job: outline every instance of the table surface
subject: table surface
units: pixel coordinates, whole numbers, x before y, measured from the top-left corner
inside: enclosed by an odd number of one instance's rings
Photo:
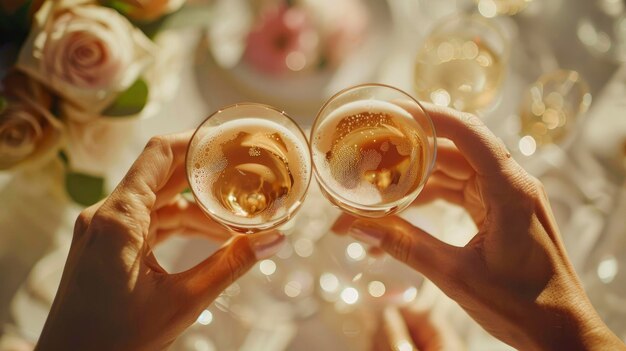
[[[584,230],[587,236],[565,236],[564,240],[579,273],[585,273],[588,258],[603,234],[605,218],[610,214],[620,180],[611,162],[613,148],[626,137],[626,125],[614,100],[624,93],[625,69],[616,75],[617,65],[599,60],[587,52],[575,36],[576,18],[587,10],[588,2],[569,2],[555,0],[543,2],[544,8],[530,10],[518,17],[499,19],[513,42],[510,68],[499,105],[483,118],[498,135],[509,135],[522,90],[544,70],[560,67],[578,70],[589,81],[594,97],[599,96],[589,114],[589,123],[575,148],[576,152],[556,163],[553,156],[544,162],[521,160],[546,182],[561,229]],[[6,325],[4,332],[35,338],[46,309],[45,303],[56,288],[54,279],[62,267],[75,217],[80,210],[51,189],[59,170],[52,166],[44,174],[0,175],[0,323]],[[257,101],[273,98],[243,88],[235,74],[221,70],[210,57],[202,30],[187,30],[180,35],[184,45],[181,84],[175,97],[154,118],[137,121],[136,136],[126,147],[122,164],[111,172],[107,182],[115,185],[150,136],[194,128],[208,114],[223,105],[242,100]],[[390,84],[411,91],[412,60],[425,35],[436,20],[454,11],[455,6],[468,6],[464,1],[397,1],[389,1],[393,24],[385,53],[371,65],[343,71],[341,76],[325,86],[321,97],[330,95],[336,88],[367,80]],[[248,343],[239,344],[238,350],[252,349],[262,341],[270,349],[307,350],[315,340],[315,349],[363,349],[356,338],[346,331],[362,311],[354,311],[338,316],[331,304],[319,303],[313,317],[276,322],[273,331],[247,324],[242,329]],[[419,297],[429,303],[456,326],[471,350],[507,350],[505,346],[489,337],[472,323],[459,308],[426,282]],[[432,217],[443,239],[462,245],[472,230],[458,210],[439,203],[415,218]],[[212,248],[208,244],[174,241],[158,251],[158,257],[176,270],[184,266],[180,253],[198,258]],[[174,349],[195,349],[188,345],[201,343],[207,350],[218,341],[207,341],[206,335],[215,335],[195,325]],[[306,128],[314,117],[318,104],[292,107],[297,121]],[[44,281],[41,286],[27,283],[38,279]],[[234,331],[225,337],[243,337]],[[614,75],[612,88],[604,88]],[[584,223],[575,222],[577,216],[585,219]],[[565,174],[565,168],[580,176]],[[456,218],[453,225],[447,224],[450,217]],[[585,182],[590,176],[596,178],[594,182]],[[35,266],[44,256],[46,261]],[[221,312],[214,310],[215,317]]]

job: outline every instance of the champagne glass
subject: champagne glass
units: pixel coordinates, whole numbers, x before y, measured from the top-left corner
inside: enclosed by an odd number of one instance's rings
[[[294,121],[284,112],[270,106],[254,103],[239,103],[218,110],[201,123],[190,140],[186,158],[186,168],[189,184],[196,202],[207,215],[233,232],[247,234],[278,228],[286,234],[290,234],[294,216],[303,204],[312,175],[310,154],[306,136]],[[293,300],[284,287],[299,284],[309,276],[308,267],[294,255],[284,256],[281,251],[275,257],[261,261],[250,272],[226,289],[207,311],[218,317],[218,309],[227,312],[221,319],[244,325],[255,325],[271,319],[270,325],[288,320],[298,313],[299,301]],[[285,310],[279,315],[267,314],[279,307]],[[287,242],[283,249],[289,249],[293,243]]]
[[[419,99],[429,101],[442,106],[450,106],[458,110],[476,113],[491,107],[498,96],[505,75],[509,46],[501,30],[491,21],[479,15],[467,15],[463,14],[445,18],[437,24],[426,39],[416,58],[414,81],[415,94]]]
[[[579,116],[585,113],[588,109],[592,100],[588,85],[578,72],[569,70],[557,70],[544,74],[527,89],[520,107],[520,136],[518,147],[521,153],[526,156],[532,156],[538,148],[555,144],[564,144],[572,136],[576,126],[579,125]]]
[[[376,218],[392,214],[405,208],[417,198],[434,166],[436,150],[435,130],[428,115],[418,102],[405,92],[390,86],[378,84],[364,84],[341,91],[328,100],[318,114],[311,131],[311,152],[315,174],[323,194],[334,204],[346,211],[360,216]],[[414,117],[404,106],[411,106],[419,113]]]
[[[585,13],[578,21],[577,28],[577,35],[582,44],[593,54],[605,58],[607,58],[617,63],[626,62],[626,3],[622,0],[594,0],[586,2]]]
[[[390,86],[378,84],[365,84],[346,89],[333,96],[323,105],[314,122],[311,133],[310,144],[314,172],[322,194],[332,203],[346,212],[360,217],[379,218],[399,212],[409,206],[420,193],[433,169],[436,155],[436,139],[434,127],[428,115],[418,102],[405,92]],[[347,237],[326,236],[321,244],[326,246],[325,252],[335,256],[328,263],[340,262],[343,270],[351,276],[343,278],[326,274],[321,277],[322,289],[329,293],[335,293],[348,305],[356,303],[360,296],[370,296],[387,301],[410,301],[416,289],[405,284],[421,279],[411,277],[412,272],[406,272],[399,263],[384,255],[378,258],[366,257],[367,248]],[[410,114],[409,106],[418,113]],[[403,272],[400,278],[395,272]]]
[[[293,120],[283,112],[269,106],[252,103],[240,103],[222,109],[209,116],[196,130],[189,144],[186,160],[187,177],[194,197],[205,213],[219,223],[236,232],[251,233],[275,228],[289,220],[296,212],[304,200],[311,178],[311,160],[305,135]]]

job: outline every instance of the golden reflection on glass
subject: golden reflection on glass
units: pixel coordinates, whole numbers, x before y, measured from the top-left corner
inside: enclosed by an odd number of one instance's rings
[[[504,65],[508,55],[508,44],[501,31],[488,20],[478,15],[458,15],[451,18],[444,18],[431,32],[416,57],[414,80],[415,92],[418,99],[429,101],[437,105],[454,107],[455,109],[471,112],[478,112],[491,106],[498,96],[506,70]]]
[[[475,0],[479,12],[484,16],[489,18],[494,17],[497,15],[514,15],[520,12],[526,8],[533,0]]]
[[[562,142],[569,134],[575,124],[577,117],[582,113],[586,112],[591,103],[591,96],[588,85],[577,71],[559,70],[543,75],[527,89],[520,109],[521,131],[521,138],[519,142],[520,151],[525,155],[532,155],[539,146]]]

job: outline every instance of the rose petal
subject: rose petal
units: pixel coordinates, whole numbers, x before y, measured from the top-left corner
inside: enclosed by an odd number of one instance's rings
[[[29,101],[11,101],[8,106],[0,115],[0,169],[7,169],[22,166],[34,165],[54,157],[60,148],[63,137],[63,129],[59,122],[46,110],[33,106],[37,103],[29,99]],[[46,111],[42,115],[40,111]]]
[[[116,11],[112,9],[94,5],[85,0],[50,0],[45,2],[35,16],[35,22],[27,40],[20,53],[17,66],[55,91],[60,95],[82,109],[93,114],[98,114],[108,106],[117,96],[131,85],[154,59],[155,53],[155,46],[146,36]]]
[[[124,120],[96,119],[85,123],[70,121],[68,123],[68,156],[71,168],[78,171],[94,175],[103,175],[115,168],[114,166],[120,163],[123,154],[122,152],[127,145],[134,132],[137,120],[129,119]]]

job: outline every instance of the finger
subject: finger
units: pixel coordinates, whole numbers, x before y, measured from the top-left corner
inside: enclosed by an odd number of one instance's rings
[[[173,172],[163,187],[157,192],[156,197],[156,202],[154,207],[157,209],[168,204],[180,194],[184,190],[189,187],[189,183],[187,177],[186,169],[184,165],[177,165]]]
[[[411,337],[409,331],[403,318],[397,308],[393,307],[387,307],[383,312],[383,316],[382,320],[384,333],[388,343],[389,350],[418,350]]]
[[[82,238],[83,238],[87,230],[91,224],[93,217],[104,201],[104,199],[97,203],[84,209],[77,217],[74,228],[72,240],[70,248],[70,252],[68,254],[68,260],[74,260],[75,253],[79,250],[79,245],[75,244]]]
[[[184,133],[153,137],[148,143],[143,151],[113,193],[119,192],[126,193],[129,191],[139,193],[142,191],[148,191],[153,194],[156,194],[165,187],[172,175],[176,174],[180,174],[181,168],[184,168],[186,150],[192,134],[190,131]],[[154,197],[147,204],[150,209],[154,203]]]
[[[386,252],[379,247],[369,247],[367,251],[369,256],[376,257],[380,257],[384,255],[385,253]]]
[[[442,172],[451,177],[462,180],[466,180],[472,177],[475,172],[474,170],[457,148],[451,140],[442,138],[438,138],[437,143],[437,157],[435,165],[437,171]]]
[[[216,222],[206,215],[196,203],[188,201],[181,197],[175,201],[163,207],[156,211],[159,219],[157,226],[157,230],[187,229],[195,231],[211,232],[216,237],[229,238],[234,234]]]
[[[164,206],[157,210],[151,220],[150,231],[151,244],[157,245],[171,236],[175,234],[187,236],[201,236],[219,242],[224,242],[234,235],[224,227],[205,215],[196,203],[188,201],[180,197],[165,207]]]
[[[436,316],[429,310],[414,308],[404,308],[399,310],[407,326],[412,339],[418,347],[420,351],[428,351],[455,350],[453,351],[465,350],[463,344],[455,330],[451,328],[449,323],[441,318],[436,318],[442,315]]]
[[[414,201],[411,205],[414,206],[418,206],[426,204],[432,202],[436,200],[441,199],[449,203],[465,207],[464,195],[462,191],[448,188],[439,184],[428,184],[424,189]]]
[[[431,319],[431,313],[427,310],[411,310],[403,309],[398,312],[407,325],[411,338],[421,351],[448,350],[448,348],[443,348],[442,337],[437,327]]]
[[[151,211],[155,205],[157,194],[167,183],[171,176],[180,168],[184,168],[185,155],[191,132],[152,138],[120,183],[97,211],[94,218],[103,218],[103,226],[109,226],[113,225],[121,229],[126,233],[139,238],[149,231]]]
[[[75,222],[74,231],[74,238],[82,236],[89,226],[93,217],[96,212],[100,207],[105,200],[104,199],[84,209],[78,216]]]
[[[447,188],[453,190],[457,190],[459,191],[464,189],[466,185],[466,180],[460,180],[456,178],[450,176],[443,172],[437,171],[430,177],[427,184],[430,186],[439,186]]]
[[[343,212],[337,219],[332,226],[331,229],[335,234],[341,235],[345,235],[348,231],[349,228],[356,219],[357,221],[357,217],[354,216],[347,213]]]
[[[277,231],[235,236],[219,250],[201,263],[187,271],[176,275],[186,282],[187,289],[197,303],[199,308],[203,308],[210,304],[221,292],[251,268],[256,262],[270,257],[277,253],[285,242],[285,237]]]
[[[174,236],[181,237],[186,237],[190,238],[193,237],[204,238],[214,242],[223,244],[229,240],[233,236],[226,237],[213,235],[213,233],[204,231],[197,230],[186,228],[176,228],[178,229],[159,230],[154,233],[154,238],[151,243],[152,247],[156,247],[168,239]]]
[[[502,170],[507,168],[510,162],[510,155],[499,140],[483,123],[478,117],[471,114],[460,112],[452,109],[424,103],[424,108],[430,117],[434,125],[438,137],[443,137],[451,140],[458,148],[461,153],[476,172],[481,175],[496,175],[500,174]],[[417,105],[404,102],[399,102],[400,105],[415,116],[423,115],[423,111],[419,109]]]
[[[370,245],[379,247],[392,256],[423,274],[435,283],[442,282],[449,278],[442,273],[454,268],[455,258],[461,248],[455,247],[440,241],[419,228],[413,226],[408,222],[396,216],[392,216],[382,219],[358,220],[353,223],[349,230],[349,234],[356,239]]]

